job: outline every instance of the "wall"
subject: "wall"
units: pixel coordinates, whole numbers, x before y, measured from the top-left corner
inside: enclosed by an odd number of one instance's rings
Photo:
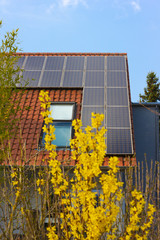
[[[133,117],[134,133],[135,139],[136,155],[137,161],[142,162],[144,159],[144,154],[146,154],[148,164],[149,164],[150,167],[151,159],[155,162],[158,158],[159,152],[159,114],[158,116],[159,110],[159,105],[154,103],[152,104],[146,104],[143,106],[139,104],[132,104],[133,112]]]

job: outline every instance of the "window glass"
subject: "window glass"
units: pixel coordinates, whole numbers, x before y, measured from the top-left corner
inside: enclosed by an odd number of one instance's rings
[[[68,146],[66,147],[70,146],[71,132],[71,123],[69,122],[57,122],[53,125],[55,125],[55,130],[56,140],[53,141],[53,144],[60,147],[61,146],[65,146],[63,147]]]
[[[73,105],[69,104],[68,105],[66,104],[54,104],[50,106],[50,111],[52,111],[51,116],[52,116],[54,120],[72,120],[73,112]]]

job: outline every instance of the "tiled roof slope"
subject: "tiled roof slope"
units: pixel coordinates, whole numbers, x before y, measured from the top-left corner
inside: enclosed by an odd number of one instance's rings
[[[10,144],[12,151],[11,158],[6,163],[7,165],[14,164],[34,165],[37,166],[42,165],[46,165],[47,161],[48,155],[46,151],[39,150],[38,147],[42,130],[43,122],[43,118],[40,113],[42,109],[41,109],[40,105],[39,98],[40,89],[27,89],[22,91],[24,92],[21,94],[16,94],[14,97],[15,102],[19,101],[19,105],[20,109],[17,113],[16,118],[19,119],[18,128],[11,141],[10,140]],[[77,107],[76,108],[76,118],[80,119],[81,117],[82,89],[48,89],[49,94],[52,102],[76,102]],[[71,159],[71,150],[60,150],[56,152],[58,153],[57,158],[63,165],[69,166],[73,166],[77,163]],[[119,159],[120,161],[119,166],[134,166],[136,163],[135,157],[130,159],[120,156]],[[103,166],[108,166],[108,162],[109,158],[105,157],[104,161]],[[46,158],[46,161],[41,161]],[[21,96],[19,100],[19,95]]]
[[[20,109],[16,116],[20,120],[18,125],[18,129],[16,133],[10,143],[11,145],[12,153],[10,161],[12,161],[12,164],[36,165],[36,166],[43,165],[47,165],[48,153],[38,149],[39,142],[42,130],[43,118],[40,113],[42,109],[41,109],[40,105],[39,98],[40,89],[25,89],[22,94],[21,99],[19,99],[20,105],[19,103]],[[82,89],[48,89],[49,94],[51,98],[51,101],[56,102],[76,102],[77,107],[76,108],[76,118],[80,119],[81,117]],[[73,166],[77,163],[71,159],[71,150],[60,150],[56,152],[58,153],[57,158],[63,165],[69,166]],[[120,161],[119,166],[134,166],[136,163],[135,158],[130,159],[120,156],[119,159]],[[108,166],[108,162],[109,158],[107,156],[104,160],[103,166]],[[20,97],[17,93],[15,96],[15,101]],[[11,162],[8,161],[5,163],[10,166]],[[41,160],[46,159],[46,162]]]
[[[28,165],[34,164],[39,165],[42,163],[41,161],[46,152],[43,153],[42,151],[38,150],[38,146],[41,134],[43,122],[43,118],[40,113],[42,109],[41,109],[40,105],[39,98],[40,89],[26,89],[22,94],[21,99],[19,99],[19,94],[15,95],[15,102],[18,98],[20,109],[16,116],[20,120],[18,124],[18,129],[16,133],[10,143],[12,151],[12,163],[20,164],[21,159],[24,159],[23,164]],[[82,93],[82,89],[70,89],[72,90],[66,89],[61,90],[55,89],[45,90],[48,91],[51,98],[51,101],[56,102],[76,102],[76,118],[80,119],[81,111]],[[58,159],[62,160],[69,157],[71,151],[58,151]],[[10,162],[6,162],[6,164],[10,164]]]

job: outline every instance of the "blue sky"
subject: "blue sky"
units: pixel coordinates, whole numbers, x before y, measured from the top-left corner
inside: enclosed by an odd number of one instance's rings
[[[160,1],[158,0],[0,0],[0,18],[3,22],[3,26],[1,30],[1,36],[7,31],[14,29],[19,28],[19,39],[21,47],[24,52],[126,52],[128,56],[131,91],[131,98],[133,102],[139,101],[139,93],[143,93],[143,90],[146,85],[146,76],[149,71],[155,71],[160,78]]]

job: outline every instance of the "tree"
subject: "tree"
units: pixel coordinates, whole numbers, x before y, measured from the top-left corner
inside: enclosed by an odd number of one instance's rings
[[[20,82],[19,72],[20,70],[19,66],[17,65],[18,57],[14,54],[21,49],[18,48],[17,34],[18,36],[18,29],[17,29],[10,32],[7,32],[4,37],[1,38],[0,51],[0,163],[4,157],[7,140],[11,138],[11,134],[16,128],[15,119],[14,115],[16,114],[17,110],[15,106],[14,94],[18,91],[17,86]],[[0,28],[2,25],[2,21],[0,21]]]
[[[156,77],[156,73],[152,72],[149,72],[147,76],[146,83],[147,81],[147,86],[148,87],[144,88],[144,95],[139,94],[140,100],[140,101],[145,102],[156,102],[160,100],[160,88],[159,90],[160,83],[158,83],[159,79],[160,78]]]

